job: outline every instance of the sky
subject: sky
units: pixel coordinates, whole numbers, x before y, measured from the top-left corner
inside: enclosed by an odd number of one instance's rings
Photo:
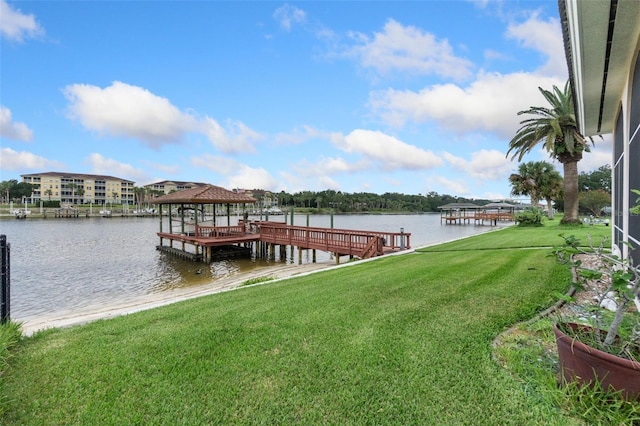
[[[517,171],[519,163],[506,156],[508,145],[524,117],[517,112],[547,104],[537,88],[564,87],[568,74],[556,1],[287,1],[0,1],[0,180],[21,179],[20,175],[53,171],[107,175],[132,180],[139,186],[164,180],[212,183],[229,189],[261,189],[276,192],[323,191],[422,194],[433,192],[469,198],[500,200],[510,198],[509,175]],[[588,172],[611,162],[611,138],[605,135],[579,163],[579,171]],[[540,149],[525,156],[523,161],[553,161]]]

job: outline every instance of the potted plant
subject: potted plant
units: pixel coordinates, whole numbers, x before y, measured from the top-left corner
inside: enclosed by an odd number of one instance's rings
[[[634,266],[632,259],[622,259],[607,250],[604,241],[595,246],[591,240],[587,251],[574,236],[564,237],[565,244],[555,249],[555,253],[561,261],[571,263],[573,267],[575,286],[592,290],[595,295],[594,301],[588,301],[579,307],[583,309],[578,316],[573,318],[563,318],[555,324],[554,328],[563,380],[567,382],[577,381],[586,385],[601,384],[603,389],[620,391],[627,400],[640,400],[640,304],[638,297],[640,293],[640,268]]]

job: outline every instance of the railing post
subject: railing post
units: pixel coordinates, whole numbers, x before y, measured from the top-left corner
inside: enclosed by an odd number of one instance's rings
[[[7,243],[6,235],[0,235],[1,278],[0,291],[0,323],[3,324],[7,323],[10,319],[10,244]]]

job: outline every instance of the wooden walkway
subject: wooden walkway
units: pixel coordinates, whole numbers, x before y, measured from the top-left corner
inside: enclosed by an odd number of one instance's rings
[[[189,244],[195,247],[194,256],[208,262],[212,260],[212,247],[235,245],[246,245],[258,242],[274,245],[298,247],[299,250],[305,249],[320,250],[332,253],[338,256],[347,255],[364,259],[410,248],[410,233],[397,233],[310,227],[288,225],[284,223],[264,221],[244,223],[234,226],[205,226],[195,225],[193,233],[177,233],[157,232],[160,239],[159,249],[172,252],[176,250],[173,246],[174,242],[179,242],[182,246],[181,250],[187,253],[185,245]],[[169,247],[162,244],[164,239],[169,240]]]

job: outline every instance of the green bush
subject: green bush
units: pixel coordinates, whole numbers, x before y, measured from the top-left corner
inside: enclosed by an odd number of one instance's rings
[[[533,207],[532,208],[528,208],[521,212],[515,214],[515,222],[520,226],[543,226],[542,222],[544,217],[545,217],[544,212],[541,208]]]

